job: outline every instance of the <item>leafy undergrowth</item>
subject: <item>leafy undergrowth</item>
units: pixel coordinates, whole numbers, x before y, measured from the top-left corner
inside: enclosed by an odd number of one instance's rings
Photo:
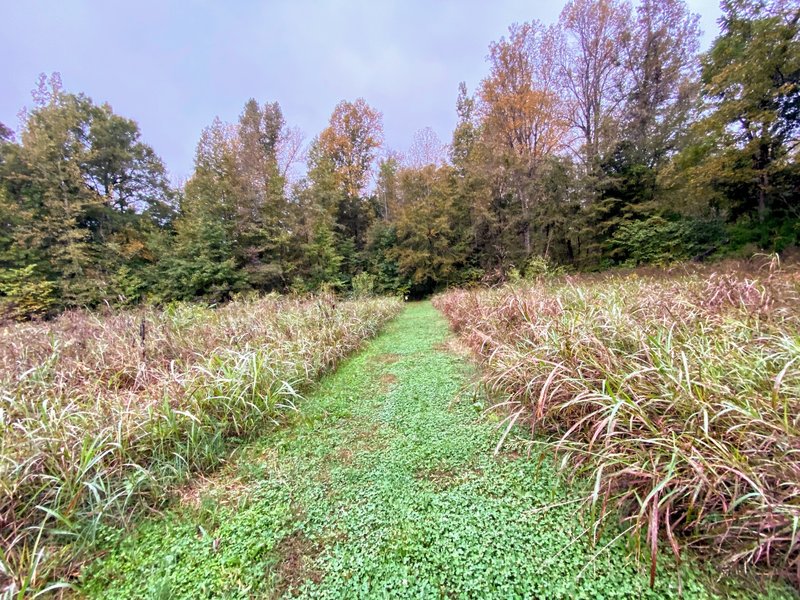
[[[667,555],[661,560],[654,590],[640,568],[633,561],[611,522],[598,545],[591,547],[572,489],[560,483],[551,465],[511,451],[493,458],[498,430],[482,416],[482,402],[469,391],[472,373],[464,360],[444,349],[449,333],[445,322],[428,303],[412,305],[361,353],[344,364],[305,400],[292,426],[273,431],[241,453],[219,476],[183,491],[172,511],[142,524],[128,536],[108,530],[105,555],[84,571],[81,591],[91,597],[118,598],[274,597],[279,595],[318,598],[395,597],[408,598],[675,598],[681,585],[684,598],[713,598],[702,583],[706,576],[685,563],[678,570]],[[763,590],[765,597],[782,597],[779,590]],[[738,588],[729,597],[749,597]]]
[[[592,482],[585,499],[597,519],[606,519],[607,510],[623,514],[634,541],[667,548],[677,556],[688,546],[722,568],[761,569],[785,576],[800,586],[800,277],[796,269],[780,269],[775,261],[768,264],[721,265],[691,273],[657,272],[566,278],[492,290],[455,290],[435,299],[465,343],[480,360],[485,382],[509,423],[517,422],[554,441],[548,446],[560,454],[568,471]]]
[[[235,443],[258,435],[293,411],[298,389],[305,389],[370,337],[402,307],[398,300],[382,299],[337,302],[333,297],[299,299],[273,297],[233,302],[215,310],[196,305],[177,305],[162,311],[153,308],[102,315],[83,311],[68,312],[52,322],[16,324],[0,327],[0,544],[4,549],[0,565],[0,592],[22,596],[49,587],[54,580],[72,578],[99,528],[105,525],[126,526],[140,511],[161,505],[167,489],[192,475],[216,468]]]

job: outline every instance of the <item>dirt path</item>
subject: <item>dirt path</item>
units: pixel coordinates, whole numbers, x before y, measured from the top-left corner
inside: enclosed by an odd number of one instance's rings
[[[574,499],[558,484],[551,468],[512,451],[496,459],[491,455],[499,431],[481,415],[482,405],[469,395],[470,366],[445,348],[450,335],[445,322],[429,303],[413,304],[375,340],[321,384],[303,403],[294,423],[266,436],[258,445],[246,449],[214,479],[184,491],[182,502],[169,514],[146,523],[122,540],[109,536],[109,554],[86,570],[84,593],[107,598],[153,597],[174,598],[239,598],[293,596],[321,598],[659,598],[675,596],[679,585],[666,560],[660,562],[656,591],[647,589],[647,577],[628,560],[620,541],[600,553],[582,538],[572,541],[584,529],[570,504],[545,508]],[[684,598],[709,597],[693,572],[683,569],[682,585]]]

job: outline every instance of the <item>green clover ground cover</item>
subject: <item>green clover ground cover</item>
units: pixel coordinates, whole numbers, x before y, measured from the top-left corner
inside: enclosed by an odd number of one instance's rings
[[[107,553],[84,571],[81,590],[89,596],[108,598],[244,598],[289,595],[314,598],[666,598],[679,596],[676,568],[668,556],[660,557],[655,590],[650,590],[646,574],[629,558],[623,537],[601,551],[619,532],[612,523],[599,545],[592,547],[571,501],[578,497],[559,481],[552,466],[512,451],[498,457],[491,456],[500,432],[482,416],[469,392],[470,366],[443,346],[450,336],[446,323],[429,303],[413,304],[361,353],[329,376],[305,402],[292,425],[266,435],[260,443],[245,450],[215,480],[162,516],[144,523],[127,537],[109,531]],[[711,598],[697,569],[681,566],[683,598]],[[764,596],[781,597],[791,594],[778,588],[764,592]],[[728,597],[749,597],[739,589]]]

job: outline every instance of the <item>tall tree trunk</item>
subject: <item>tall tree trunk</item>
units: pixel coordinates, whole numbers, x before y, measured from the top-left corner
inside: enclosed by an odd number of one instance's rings
[[[546,233],[546,243],[544,253],[544,258],[549,260],[549,251],[551,243],[552,235],[552,227],[548,225],[545,229]]]
[[[527,259],[531,254],[530,218],[530,201],[527,195],[520,189],[519,191],[521,203],[523,223],[524,224],[523,231],[523,239],[526,257]]]
[[[524,245],[525,249],[526,257],[530,257],[531,253],[530,225],[529,221],[526,218],[524,229]]]
[[[765,221],[767,209],[766,204],[766,194],[768,183],[768,176],[766,170],[762,170],[759,179],[759,187],[758,212],[759,221],[762,223]]]
[[[767,167],[769,163],[769,146],[762,141],[760,147],[758,161],[759,173],[759,195],[757,208],[759,220],[762,224],[765,221],[767,213],[767,193],[769,182]]]

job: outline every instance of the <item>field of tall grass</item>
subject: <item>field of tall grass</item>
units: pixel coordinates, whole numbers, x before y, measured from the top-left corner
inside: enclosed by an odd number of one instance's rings
[[[773,260],[689,271],[684,269],[559,278],[495,289],[455,290],[436,297],[435,303],[480,362],[485,383],[504,419],[499,441],[521,424],[533,431],[532,442],[553,448],[566,472],[586,482],[586,505],[596,537],[609,519],[618,516],[636,554],[650,559],[650,578],[656,577],[655,549],[662,544],[679,558],[687,546],[718,561],[720,566],[759,567],[800,582],[800,273]]]
[[[236,441],[254,437],[279,421],[283,412],[296,410],[297,394],[371,337],[402,308],[399,301],[387,299],[341,301],[325,296],[306,299],[268,298],[234,302],[217,309],[185,304],[159,310],[151,308],[103,315],[81,311],[67,312],[52,322],[15,324],[0,327],[0,544],[3,550],[0,566],[0,591],[10,597],[42,590],[58,578],[72,575],[102,524],[124,525],[147,508],[156,508],[165,501],[167,490],[192,474],[215,468]]]

